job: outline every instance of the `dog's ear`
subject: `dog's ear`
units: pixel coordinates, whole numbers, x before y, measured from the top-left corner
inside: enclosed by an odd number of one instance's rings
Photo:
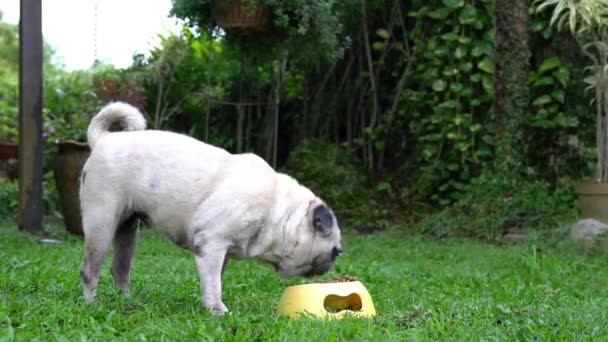
[[[312,224],[315,229],[325,235],[331,233],[334,225],[334,216],[331,210],[324,204],[321,204],[314,207],[312,215]]]

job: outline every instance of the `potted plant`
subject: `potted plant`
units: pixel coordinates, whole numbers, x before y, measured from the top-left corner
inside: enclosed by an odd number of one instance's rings
[[[49,113],[46,121],[48,132],[56,151],[54,158],[51,163],[55,182],[58,194],[60,207],[66,229],[71,233],[78,235],[83,235],[81,219],[79,195],[80,175],[83,167],[90,154],[90,149],[86,141],[87,120],[84,118],[82,113]]]
[[[585,56],[593,63],[585,69],[590,73],[584,82],[589,85],[588,90],[592,90],[593,94],[592,103],[595,107],[596,121],[597,168],[595,177],[580,182],[575,185],[575,191],[579,198],[582,213],[584,217],[591,217],[608,223],[608,2],[596,0],[539,0],[538,12],[551,6],[553,10],[550,25],[556,25],[558,29],[568,29],[580,47]]]
[[[0,84],[0,170],[0,174],[4,174],[12,178],[16,177],[17,170],[18,150],[18,115],[17,108],[15,104],[17,101],[15,94],[10,93],[6,98],[2,98],[3,94],[2,88],[15,86],[11,84]]]
[[[83,235],[79,196],[80,176],[83,167],[90,154],[90,149],[87,143],[71,140],[56,140],[57,152],[54,168],[54,176],[59,196],[62,213],[66,229],[73,234]]]
[[[16,178],[17,174],[17,166],[16,168],[18,157],[18,144],[6,141],[0,141],[0,178],[4,176],[8,177],[9,179]]]
[[[6,141],[0,141],[0,160],[6,160],[17,159],[18,157],[18,145],[14,143]]]

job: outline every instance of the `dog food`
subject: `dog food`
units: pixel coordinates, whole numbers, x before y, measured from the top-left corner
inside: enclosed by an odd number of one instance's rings
[[[337,276],[333,278],[328,280],[320,281],[322,283],[332,283],[349,282],[353,282],[358,280],[356,277],[348,275],[344,275],[340,276]]]

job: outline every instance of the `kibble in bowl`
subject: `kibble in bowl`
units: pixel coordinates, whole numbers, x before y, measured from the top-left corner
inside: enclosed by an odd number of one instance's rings
[[[340,276],[336,276],[331,279],[316,281],[319,283],[336,283],[351,282],[358,281],[358,279],[356,277],[348,275],[342,275]]]

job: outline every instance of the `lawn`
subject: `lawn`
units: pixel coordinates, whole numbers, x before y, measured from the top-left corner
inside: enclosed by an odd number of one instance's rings
[[[131,285],[132,297],[124,300],[114,289],[107,260],[98,289],[98,303],[86,305],[81,296],[78,271],[82,250],[82,239],[55,231],[53,235],[67,239],[65,243],[54,245],[40,244],[35,237],[18,232],[11,224],[0,224],[0,340],[152,340],[237,340],[241,341],[258,340],[304,341],[365,340],[370,341],[391,340],[565,340],[608,339],[608,253],[598,248],[588,249],[570,245],[557,248],[540,248],[532,244],[513,246],[494,245],[465,240],[438,241],[402,232],[387,232],[370,235],[345,234],[345,253],[328,277],[345,274],[356,276],[364,283],[372,295],[378,314],[374,319],[349,318],[339,321],[324,321],[313,319],[294,320],[276,315],[276,305],[285,286],[308,281],[302,278],[282,280],[267,266],[255,262],[239,261],[229,264],[224,279],[224,301],[232,311],[224,317],[214,317],[201,309],[198,279],[193,259],[188,252],[175,247],[162,236],[149,230],[142,231],[134,262]]]

